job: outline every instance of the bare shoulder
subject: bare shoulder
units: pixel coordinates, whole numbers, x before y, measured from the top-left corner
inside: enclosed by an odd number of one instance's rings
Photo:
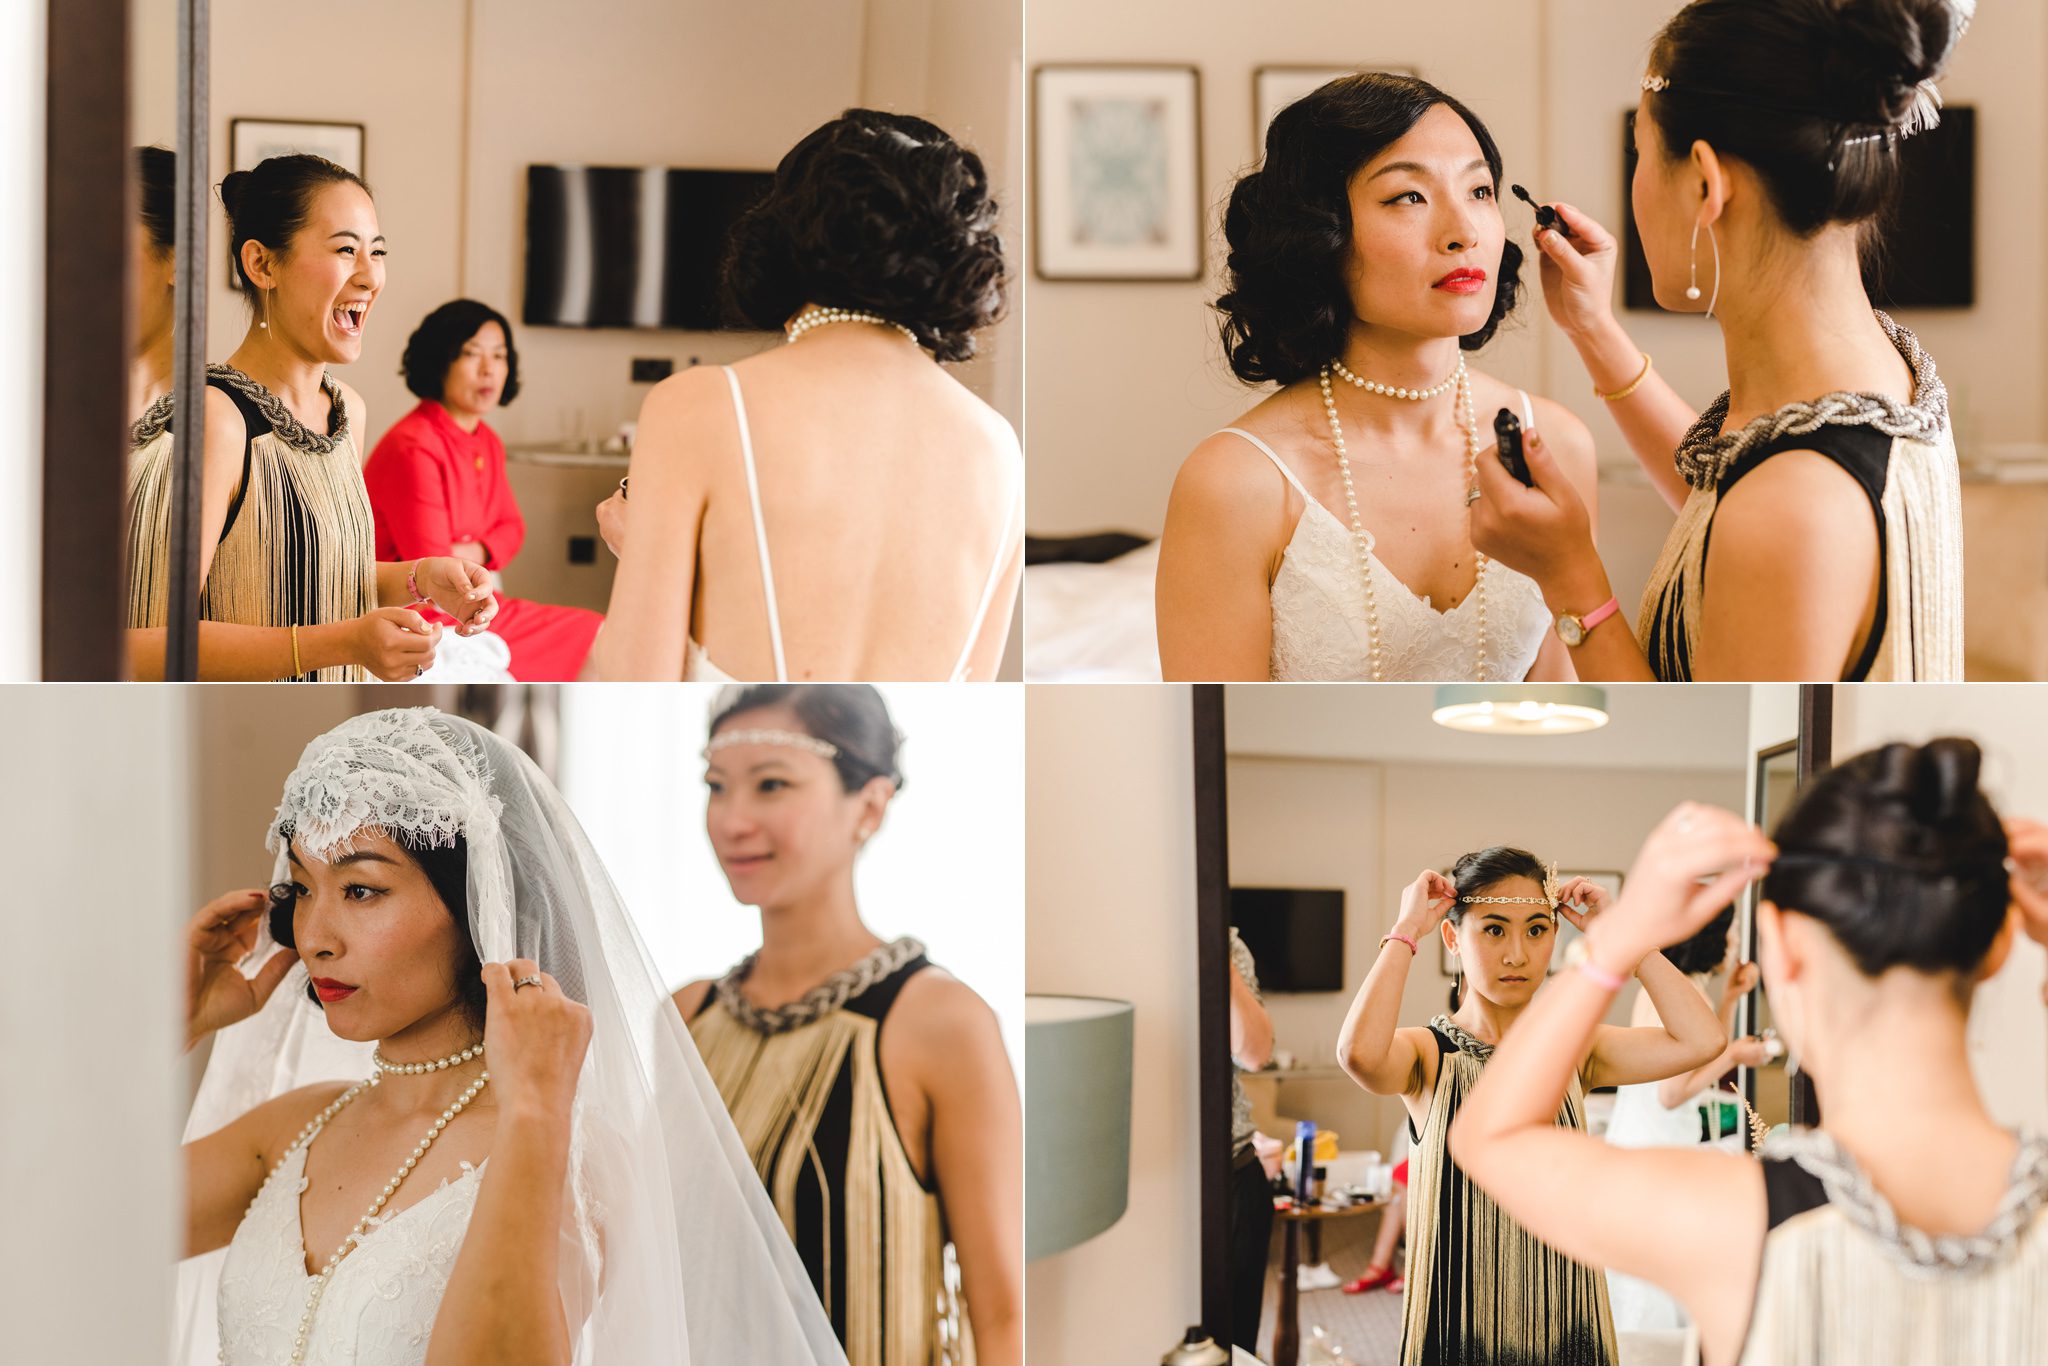
[[[707,1002],[713,983],[712,979],[701,979],[687,984],[673,993],[672,999],[685,1022],[692,1020]]]
[[[649,392],[643,403],[642,424],[652,419],[665,419],[685,422],[702,418],[715,408],[728,409],[731,403],[729,384],[718,365],[699,364],[687,367],[658,382]]]
[[[1717,540],[1728,529],[1740,534],[1764,536],[1793,533],[1846,532],[1860,526],[1874,529],[1875,521],[1867,493],[1854,476],[1832,459],[1818,451],[1799,449],[1774,453],[1720,496],[1715,518]]]
[[[1554,452],[1569,465],[1581,458],[1590,470],[1594,457],[1594,440],[1588,425],[1570,409],[1555,400],[1531,394],[1531,404],[1537,418],[1537,426]]]
[[[265,1101],[235,1123],[245,1131],[257,1150],[273,1157],[279,1154],[312,1122],[353,1083],[337,1081],[325,1081],[304,1086]]]
[[[1284,478],[1266,454],[1235,432],[1226,430],[1213,433],[1197,444],[1183,462],[1174,482],[1173,497],[1176,502],[1188,502],[1204,506],[1241,507],[1247,499],[1272,496]]]
[[[995,1031],[996,1018],[992,1008],[972,989],[942,968],[931,966],[915,973],[902,986],[891,1014],[899,1012],[921,1032],[937,1039],[955,1031]]]

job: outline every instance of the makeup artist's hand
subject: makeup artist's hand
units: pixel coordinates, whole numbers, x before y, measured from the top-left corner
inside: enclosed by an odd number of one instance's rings
[[[419,559],[415,573],[418,590],[443,612],[455,619],[457,635],[470,636],[484,632],[498,610],[490,573],[482,564],[451,556],[435,556]]]
[[[1592,539],[1588,512],[1574,485],[1552,456],[1540,432],[1530,430],[1524,435],[1524,454],[1534,485],[1526,487],[1505,471],[1496,451],[1480,453],[1475,471],[1481,496],[1471,507],[1471,531],[1475,547],[1510,568],[1528,575],[1546,588],[1588,567],[1599,573],[1599,559]],[[1606,597],[1605,593],[1584,606],[1586,611]]]
[[[1427,936],[1435,934],[1456,902],[1457,894],[1455,884],[1447,877],[1433,869],[1425,869],[1403,891],[1394,930],[1413,939],[1420,945]]]
[[[1730,811],[1689,801],[1676,807],[1649,835],[1626,878],[1622,894],[1608,913],[1601,916],[1589,933],[1619,945],[1631,961],[1686,939],[1699,931],[1749,883],[1762,875],[1776,855],[1776,848],[1760,830]]]
[[[1539,228],[1534,236],[1545,303],[1554,321],[1571,337],[1591,331],[1612,319],[1613,284],[1618,258],[1616,239],[1600,224],[1569,204],[1554,202],[1549,206],[1556,210],[1570,230],[1571,236]]]
[[[2018,913],[2020,926],[2029,937],[2048,947],[2048,824],[2015,817],[2004,824],[2009,843],[2010,891],[2012,903]]]

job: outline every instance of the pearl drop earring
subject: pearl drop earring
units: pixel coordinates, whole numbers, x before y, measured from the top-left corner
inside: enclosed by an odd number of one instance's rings
[[[1710,222],[1706,227],[1709,236],[1714,268],[1713,294],[1709,300],[1706,315],[1713,316],[1718,297],[1721,269],[1718,251],[1718,239]],[[1701,224],[1696,221],[1691,240],[1690,282],[1686,294],[1687,300],[1698,301],[1702,292],[1697,284],[1697,240]]]

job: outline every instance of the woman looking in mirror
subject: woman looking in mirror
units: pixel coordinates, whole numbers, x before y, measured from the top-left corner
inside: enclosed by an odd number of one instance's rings
[[[1511,1215],[1573,1256],[1668,1288],[1698,1324],[1705,1366],[1787,1362],[1873,1366],[1951,1360],[1989,1366],[2039,1363],[2048,1325],[2048,1139],[1999,1124],[1979,1087],[1968,1033],[1973,993],[2003,962],[2014,934],[2010,908],[2042,864],[2018,858],[1978,780],[1982,756],[1973,741],[1941,738],[1925,745],[1893,744],[1856,756],[1811,781],[1769,839],[1731,813],[1689,805],[1674,811],[1646,840],[1619,904],[1591,928],[1585,958],[1534,1006],[1452,1131],[1455,1158]],[[1753,1158],[1701,1149],[1618,1150],[1551,1127],[1547,1119],[1622,975],[1653,946],[1691,934],[1764,869],[1757,919],[1760,969],[1777,1026],[1821,1100],[1820,1128],[1775,1132]]]
[[[970,988],[932,964],[914,937],[885,941],[868,927],[855,897],[854,865],[902,785],[898,735],[878,692],[862,685],[754,685],[721,693],[706,749],[707,833],[736,900],[759,908],[763,944],[722,978],[686,985],[673,997],[846,1347],[851,1366],[971,1360],[983,1366],[1023,1366],[1022,1139],[1019,1094],[994,1013]]]
[[[1656,40],[1637,109],[1632,206],[1660,306],[1718,320],[1731,387],[1697,418],[1615,320],[1611,304],[1618,251],[1613,235],[1570,205],[1555,205],[1569,234],[1538,228],[1544,295],[1652,482],[1679,516],[1645,592],[1634,636],[1619,617],[1572,474],[1531,443],[1529,488],[1483,460],[1472,529],[1479,547],[1536,580],[1584,679],[1957,680],[1963,676],[1962,530],[1959,476],[1946,389],[1914,335],[1872,307],[1862,261],[1902,186],[1901,139],[1937,120],[1935,85],[1974,9],[1973,0],[1696,0],[1675,15]]]
[[[1560,916],[1583,931],[1608,903],[1606,890],[1581,877],[1557,886],[1545,865],[1525,850],[1497,846],[1462,856],[1447,875],[1428,869],[1404,890],[1399,914],[1344,1022],[1336,1050],[1345,1072],[1371,1093],[1399,1097],[1409,1118],[1413,1147],[1408,1198],[1408,1271],[1401,1361],[1407,1366],[1542,1360],[1555,1366],[1614,1366],[1619,1361],[1604,1276],[1553,1247],[1472,1184],[1446,1148],[1446,1134],[1482,1077],[1503,1066],[1494,1056],[1530,1006],[1550,967]],[[1596,1087],[1660,1080],[1700,1066],[1719,1054],[1727,1038],[1712,1010],[1683,974],[1656,952],[1640,956],[1634,971],[1662,1017],[1658,1028],[1597,1026],[1575,1055],[1543,1123],[1583,1134],[1585,1093]],[[1456,1012],[1434,1017],[1427,1027],[1398,1027],[1404,988],[1419,947],[1438,935],[1460,961],[1464,986]]]
[[[1225,219],[1230,287],[1217,302],[1230,369],[1246,385],[1279,384],[1279,390],[1191,452],[1175,481],[1162,536],[1156,598],[1161,667],[1167,680],[1570,680],[1570,665],[1535,582],[1474,552],[1468,514],[1475,465],[1494,461],[1493,414],[1507,407],[1530,429],[1543,428],[1588,507],[1596,497],[1592,438],[1569,410],[1467,367],[1464,353],[1482,350],[1517,305],[1523,249],[1507,239],[1498,200],[1504,166],[1492,134],[1473,112],[1437,88],[1413,77],[1374,72],[1341,77],[1287,107],[1271,121],[1263,164],[1237,181]]]
[[[929,121],[857,108],[813,131],[782,159],[766,197],[735,224],[725,278],[736,309],[752,326],[782,332],[788,343],[730,366],[694,366],[656,385],[641,410],[628,486],[598,508],[599,525],[621,562],[593,659],[602,678],[637,680],[991,680],[997,675],[1022,568],[1022,463],[1016,435],[1000,415],[940,367],[975,355],[977,335],[1003,311],[1005,266],[996,205],[980,158]]]
[[[134,423],[153,402],[170,391],[173,375],[173,325],[175,314],[175,153],[161,146],[136,147],[133,154],[139,216],[132,226],[135,346],[130,375],[128,421]]]
[[[431,665],[440,631],[408,607],[379,604],[431,602],[469,634],[485,629],[496,610],[484,567],[446,555],[393,564],[376,561],[371,510],[360,467],[363,402],[327,370],[360,359],[365,322],[384,281],[384,241],[370,194],[358,176],[318,157],[292,154],[228,175],[221,184],[235,271],[252,315],[246,337],[226,363],[208,366],[200,515],[200,677],[209,679],[410,680]],[[171,579],[173,487],[182,467],[174,455],[172,395],[153,402],[133,428],[128,502],[129,650],[136,678],[161,678]]]

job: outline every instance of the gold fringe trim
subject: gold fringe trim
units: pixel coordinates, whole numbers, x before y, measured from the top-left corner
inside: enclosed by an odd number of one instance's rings
[[[247,477],[234,522],[215,549],[200,600],[200,619],[270,627],[322,625],[359,617],[376,607],[374,520],[352,435],[344,435],[329,455],[300,451],[269,433],[253,439]],[[128,623],[132,627],[163,626],[168,615],[174,434],[164,430],[133,454],[128,497],[129,579]],[[321,681],[365,681],[369,674],[358,665],[325,668],[310,676]],[[294,587],[305,595],[295,609]]]
[[[689,1026],[756,1170],[760,1173],[786,1229],[794,1235],[803,1178],[815,1179],[827,1207],[816,1214],[826,1229],[823,1295],[831,1296],[831,1205],[841,1207],[847,1304],[825,1307],[843,1322],[848,1366],[973,1366],[974,1354],[958,1292],[958,1277],[938,1198],[918,1182],[889,1110],[876,1055],[877,1021],[843,1009],[784,1032],[766,1036],[740,1022],[714,1000]],[[825,1107],[843,1071],[850,1074],[852,1097],[848,1154],[843,1172],[827,1168],[815,1142]]]

